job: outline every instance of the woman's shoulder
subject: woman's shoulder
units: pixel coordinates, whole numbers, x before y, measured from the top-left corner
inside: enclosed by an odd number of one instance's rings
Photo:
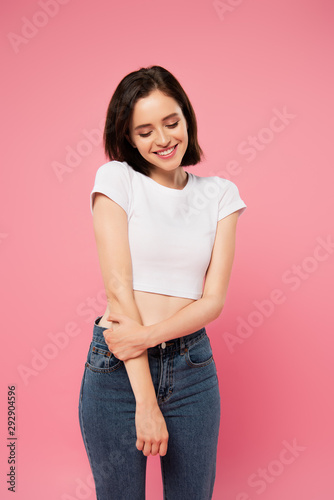
[[[93,208],[95,193],[100,193],[104,194],[116,202],[128,213],[132,190],[131,185],[131,181],[129,173],[129,166],[124,162],[113,160],[101,165],[97,170],[93,189],[91,192],[91,212]]]
[[[112,160],[105,163],[98,167],[95,176],[95,183],[99,183],[104,182],[108,183],[113,182],[125,182],[131,185],[134,170],[124,161]]]
[[[109,161],[104,163],[97,168],[97,172],[108,174],[108,173],[113,172],[125,173],[131,168],[124,160],[123,162],[116,160],[111,160]]]

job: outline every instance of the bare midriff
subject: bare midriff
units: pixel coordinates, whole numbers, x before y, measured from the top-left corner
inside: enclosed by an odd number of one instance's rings
[[[195,301],[197,299],[190,299],[188,298],[171,296],[148,292],[134,290],[134,296],[142,321],[143,325],[147,326],[164,320],[170,317],[186,306]],[[100,326],[108,328],[112,327],[112,322],[108,321],[107,320],[110,310],[109,312],[108,306],[105,312],[99,323]]]

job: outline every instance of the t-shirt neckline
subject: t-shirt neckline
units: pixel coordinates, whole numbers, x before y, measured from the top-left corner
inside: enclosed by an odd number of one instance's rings
[[[184,187],[183,189],[170,188],[159,183],[150,177],[145,175],[144,175],[148,180],[151,184],[153,186],[160,190],[173,195],[178,196],[182,195],[189,190],[190,184],[192,180],[192,175],[191,173],[186,171],[188,179],[187,178],[187,183]]]

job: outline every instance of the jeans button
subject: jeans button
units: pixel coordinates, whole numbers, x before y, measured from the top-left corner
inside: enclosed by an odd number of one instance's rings
[[[161,346],[164,350],[166,346],[166,344],[164,341],[162,344],[161,342]]]

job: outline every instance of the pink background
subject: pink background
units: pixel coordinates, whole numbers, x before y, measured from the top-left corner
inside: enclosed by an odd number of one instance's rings
[[[333,471],[334,421],[333,382],[333,266],[334,262],[333,191],[333,48],[333,3],[329,0],[222,0],[219,6],[210,0],[157,2],[150,0],[136,1],[22,0],[2,7],[1,53],[4,63],[3,81],[0,246],[2,278],[2,330],[0,461],[2,499],[13,498],[4,481],[9,469],[7,462],[7,385],[17,384],[17,500],[54,500],[95,499],[77,415],[79,389],[94,319],[104,311],[103,289],[89,207],[89,197],[97,168],[105,162],[99,130],[115,86],[128,72],[153,64],[164,66],[178,78],[188,94],[198,117],[200,142],[207,160],[190,170],[197,175],[218,175],[234,180],[248,208],[239,220],[236,256],[225,308],[220,318],[206,327],[214,349],[222,397],[222,416],[214,500],[332,500],[334,496]],[[159,457],[148,458],[147,499],[163,499]],[[61,163],[65,172],[55,175]],[[55,339],[62,339],[62,347],[57,347]],[[286,450],[295,444],[294,454]],[[280,113],[287,118],[273,118]]]

